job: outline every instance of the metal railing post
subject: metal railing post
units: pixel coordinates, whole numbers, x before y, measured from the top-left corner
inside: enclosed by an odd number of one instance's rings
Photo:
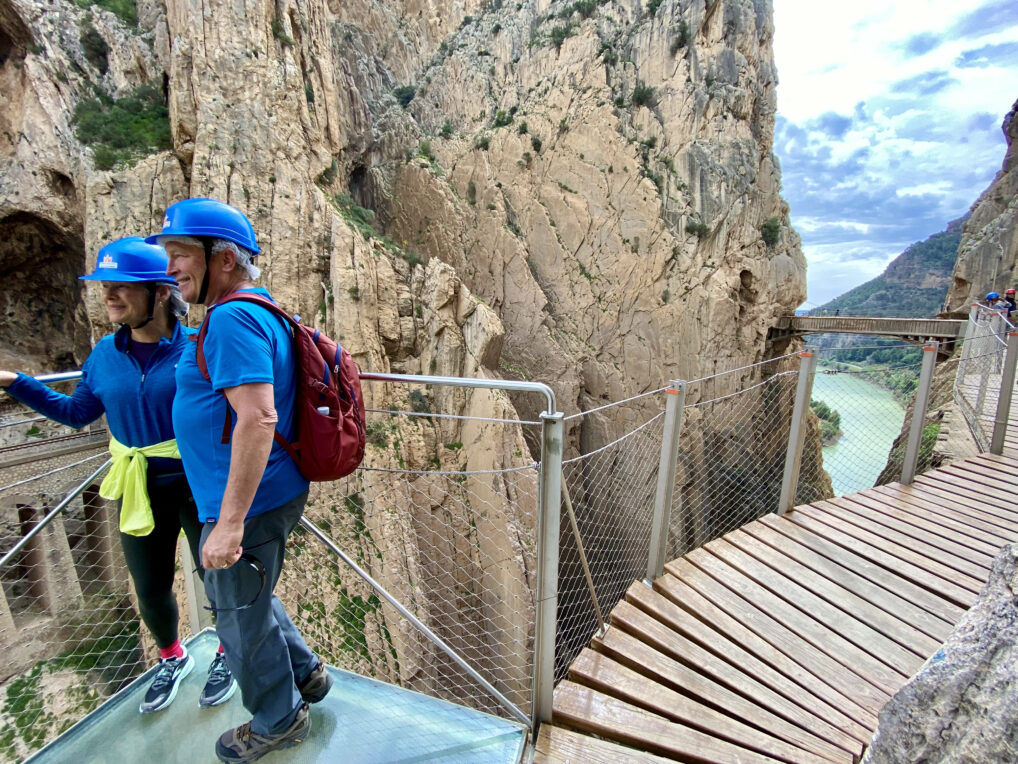
[[[1007,427],[1018,359],[1018,332],[1011,331],[1007,335],[1007,345],[997,402],[990,452],[997,455],[1002,454]]]
[[[801,352],[800,356],[801,362],[798,378],[795,400],[790,427],[782,484],[777,513],[782,515],[793,508],[799,475],[805,432],[803,425],[805,414],[809,407],[811,390],[818,359],[816,355],[810,352]]]
[[[924,353],[922,363],[919,382],[913,401],[913,411],[902,468],[900,483],[908,485],[913,481],[917,467],[925,421],[931,390],[937,354],[939,350],[939,343],[932,342],[922,348]]]
[[[194,561],[187,539],[181,539],[179,543],[180,557],[183,569],[183,581],[189,622],[193,636],[203,630],[214,626],[210,611],[201,606],[205,599],[205,589],[198,572],[198,561]]]
[[[564,427],[564,415],[560,412],[549,412],[541,414],[542,423],[541,465],[538,506],[537,541],[537,566],[533,703],[533,728],[535,736],[539,723],[551,721],[554,685],[559,553],[559,545]]]
[[[655,504],[650,536],[646,581],[648,585],[656,578],[662,575],[667,543],[674,489],[675,473],[682,422],[682,414],[686,391],[686,381],[672,380],[667,392],[664,426],[660,456]]]

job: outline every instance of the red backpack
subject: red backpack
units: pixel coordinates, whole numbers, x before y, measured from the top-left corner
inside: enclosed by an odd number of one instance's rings
[[[351,474],[363,459],[365,448],[365,409],[360,383],[359,370],[348,351],[320,331],[302,324],[269,299],[250,292],[234,292],[226,296],[209,309],[197,336],[197,364],[204,378],[211,382],[203,352],[203,346],[212,310],[219,305],[232,301],[243,301],[260,305],[281,318],[290,326],[293,335],[296,371],[296,396],[293,421],[294,441],[287,441],[277,429],[274,438],[293,458],[302,476],[311,481],[332,481]],[[221,443],[229,443],[231,434],[231,415],[228,405]],[[328,408],[328,414],[321,412],[320,408]]]

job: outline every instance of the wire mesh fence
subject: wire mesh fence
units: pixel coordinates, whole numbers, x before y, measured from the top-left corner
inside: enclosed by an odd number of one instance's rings
[[[532,464],[523,429],[506,397],[493,391],[423,391],[389,384],[371,396],[385,401],[369,411],[367,461],[344,481],[314,486],[305,516],[511,703],[529,713],[534,678],[540,463]],[[4,588],[0,608],[0,760],[18,761],[153,665],[157,652],[140,623],[118,540],[116,506],[98,498],[92,485],[0,572]],[[634,580],[645,578],[666,422],[665,388],[569,418],[566,438],[581,454],[562,463],[563,510],[559,538],[558,603],[554,674],[558,680],[591,637]],[[666,542],[666,559],[672,559],[773,511],[779,504],[798,379],[795,362],[786,357],[688,383]],[[501,716],[513,714],[311,533],[295,531],[277,593],[312,648],[331,665]],[[904,412],[892,416],[852,392],[856,385],[911,388],[918,376],[919,361],[883,371],[826,365],[815,378],[813,413],[805,417],[805,444],[794,502],[804,504],[844,492],[845,474],[869,488],[895,463],[894,439],[902,430]],[[70,452],[58,427],[42,439],[30,429],[52,427],[10,407],[0,410],[0,433],[9,433],[0,448],[0,554],[7,553],[60,498],[97,466],[104,439]],[[996,336],[971,334],[955,391],[986,417],[1002,358]],[[831,411],[894,430],[882,447],[869,437],[841,438],[847,463],[835,470],[823,445]],[[183,608],[182,637],[203,625]],[[936,435],[924,433],[923,449],[931,449]],[[31,460],[35,476],[15,472]]]
[[[535,556],[538,468],[529,457],[518,420],[470,416],[472,401],[492,391],[443,398],[460,416],[447,420],[429,411],[435,400],[405,392],[393,396],[393,409],[369,414],[370,451],[364,466],[347,480],[314,485],[305,515],[515,706],[529,712],[533,679]],[[0,570],[0,761],[21,761],[155,664],[158,654],[140,619],[120,546],[117,505],[98,498],[96,479]],[[287,547],[288,559],[277,593],[312,648],[329,664],[504,717],[512,716],[463,669],[429,641],[312,535],[298,528]],[[66,454],[65,428],[35,421],[23,410],[9,404],[0,425],[13,421],[0,455],[0,555],[9,552],[60,499],[102,463],[107,439],[100,433],[90,452]],[[187,615],[206,605],[201,587],[185,607],[187,575],[178,577],[182,640],[197,632],[204,623]],[[24,444],[34,449],[32,463],[18,461]],[[57,466],[48,477],[51,459],[40,460],[40,449],[55,456]],[[35,425],[45,429],[46,439],[24,432]],[[182,555],[177,567],[186,574],[191,561]],[[488,411],[498,407],[488,399],[475,404]]]
[[[305,515],[413,614],[520,709],[529,709],[533,664],[533,613],[534,529],[537,498],[537,469],[531,467],[485,472],[361,472],[333,490],[323,490],[308,506]],[[504,717],[505,709],[442,651],[417,631],[390,604],[303,529],[297,529],[288,548],[290,556],[277,592],[310,646],[331,665]]]
[[[764,369],[764,379],[729,392],[731,384],[719,386],[713,380],[697,383],[687,395],[693,401],[685,407],[671,518],[667,559],[677,557],[776,509],[778,505],[796,385],[796,372],[780,372]]]
[[[574,512],[579,539],[575,538],[569,518],[562,519],[559,543],[559,576],[558,631],[556,641],[556,679],[562,678],[571,662],[599,628],[598,609],[605,616],[623,596],[631,583],[646,574],[649,538],[662,436],[663,412],[653,413],[653,408],[664,404],[658,399],[649,404],[650,418],[621,437],[588,453],[563,462],[563,489]],[[589,589],[581,558],[581,543],[595,591]]]
[[[1004,315],[975,305],[969,318],[954,388],[954,397],[981,451],[988,451],[993,432],[997,401],[1000,390],[1006,350],[1006,335],[1015,329]]]

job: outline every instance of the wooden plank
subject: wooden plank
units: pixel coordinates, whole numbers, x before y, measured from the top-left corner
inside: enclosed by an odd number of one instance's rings
[[[850,659],[858,661],[858,669],[875,678],[883,676],[889,688],[899,687],[925,662],[925,657],[904,647],[873,628],[863,623],[844,609],[835,606],[809,589],[771,567],[770,560],[780,554],[765,547],[749,536],[743,540],[749,546],[755,546],[753,555],[733,544],[727,537],[706,544],[705,549],[767,590],[775,597],[796,608],[828,630],[838,635],[860,650],[863,655]],[[872,607],[860,600],[863,607]]]
[[[749,671],[763,683],[834,728],[835,731],[827,731],[825,726],[808,727],[818,734],[823,732],[825,738],[845,748],[850,748],[849,740],[853,739],[859,743],[868,743],[876,724],[876,717],[828,684],[824,677],[811,672],[803,665],[751,631],[746,626],[682,581],[669,574],[654,582],[655,590],[691,613],[691,617],[700,618],[719,634],[724,634],[743,649],[777,670],[777,674]],[[727,651],[728,641],[719,641],[718,650]],[[864,725],[855,719],[865,719]]]
[[[755,534],[749,526],[745,526],[740,533],[727,534],[725,540],[769,566],[783,578],[795,582],[841,612],[848,615],[883,635],[906,650],[908,655],[919,659],[920,664],[940,647],[942,640],[934,639],[900,617],[891,606],[882,607],[855,593],[853,585],[857,583],[849,578],[844,569],[829,563],[817,570],[801,563],[783,551],[794,544],[762,525]],[[886,605],[890,600],[890,594],[884,591],[878,601]],[[772,535],[776,544],[770,543]],[[916,672],[914,667],[908,674]]]
[[[953,523],[936,513],[924,512],[908,501],[889,493],[873,489],[861,494],[856,494],[845,497],[884,515],[905,526],[910,526],[937,537],[950,541],[963,550],[970,550],[978,554],[978,558],[966,558],[973,561],[984,560],[990,565],[1000,547],[986,540],[986,535],[960,523]]]
[[[790,518],[794,522],[805,524],[808,519],[810,528],[837,542],[880,562],[934,591],[939,591],[967,608],[974,604],[981,584],[975,579],[964,575],[899,544],[886,541],[878,535],[841,521],[827,510],[826,501],[813,505],[798,507]]]
[[[817,575],[837,583],[852,594],[895,616],[917,632],[926,635],[926,640],[918,643],[928,656],[937,649],[952,631],[953,625],[884,587],[878,585],[847,567],[816,552],[765,524],[754,522],[744,527],[744,531],[779,550]],[[807,575],[800,575],[797,580],[805,580]]]
[[[949,487],[952,491],[972,498],[981,503],[984,508],[995,513],[1012,522],[1016,519],[1010,512],[1002,511],[999,506],[1006,500],[1006,492],[999,490],[995,490],[988,486],[980,485],[969,479],[941,470],[923,475],[941,486]]]
[[[974,460],[1000,465],[1005,469],[1013,471],[1018,470],[1018,459],[1013,455],[998,455],[990,453],[983,453],[971,458]],[[1015,434],[1015,440],[1018,441],[1018,427],[1013,425],[1018,424],[1018,418],[1009,423],[1009,436]]]
[[[746,598],[733,588],[692,564],[686,557],[669,563],[666,568],[671,575],[679,579],[708,599],[720,609],[749,628],[761,638],[828,684],[851,701],[852,705],[844,705],[841,710],[872,731],[876,729],[876,715],[888,699],[888,694],[860,677],[840,662],[804,640],[787,628],[768,611],[758,606],[756,602]],[[865,712],[865,717],[856,711],[860,708]]]
[[[541,724],[532,764],[671,764],[673,760],[660,757],[628,747],[561,728],[549,723]]]
[[[713,738],[700,732],[670,721],[598,692],[566,680],[555,689],[553,720],[627,745],[632,745],[656,754],[691,762],[743,764],[764,764],[774,761],[768,757]]]
[[[786,602],[714,555],[701,548],[687,554],[686,559],[740,595],[744,600],[751,601],[769,614],[784,627],[815,647],[888,696],[894,694],[904,682],[905,677],[900,673],[889,668],[824,624]]]
[[[875,498],[857,494],[828,500],[824,508],[846,522],[865,530],[874,532],[886,540],[894,542],[939,561],[946,566],[965,574],[978,581],[985,581],[992,562],[991,555],[982,554],[935,534],[927,532],[920,528],[894,519],[874,508],[878,502]]]
[[[937,478],[945,482],[961,481],[973,491],[981,495],[990,509],[997,514],[1012,521],[1018,521],[1018,511],[1013,510],[1012,503],[1015,487],[989,474],[981,475],[970,470],[945,468],[938,471]]]
[[[819,554],[850,568],[853,572],[911,602],[944,622],[949,632],[964,613],[965,609],[923,586],[915,583],[883,565],[851,550],[847,546],[836,544],[825,536],[792,520],[794,513],[780,517],[771,514],[756,521],[774,530]],[[826,526],[821,526],[821,532],[827,532]]]
[[[623,600],[612,612],[612,624],[620,631],[625,631],[664,655],[693,668],[704,677],[731,690],[751,700],[757,709],[768,713],[768,719],[744,718],[747,722],[759,727],[765,723],[772,734],[778,734],[783,725],[777,725],[771,717],[779,717],[806,729],[813,729],[816,718],[757,680],[680,635],[673,632],[650,615]],[[607,634],[596,644],[606,649],[612,649]]]
[[[942,469],[949,474],[955,474],[982,485],[986,485],[1002,491],[1006,494],[1011,494],[1018,489],[1018,476],[1005,469],[975,460],[965,460],[947,464]],[[1008,511],[1015,512],[1011,507],[1007,507]]]
[[[840,727],[853,727],[852,722],[841,713],[757,658],[752,653],[700,620],[698,616],[688,613],[666,596],[639,583],[631,586],[626,600],[662,623],[667,628],[690,639],[739,671],[773,690],[798,707],[801,713],[795,719],[798,725],[847,750],[853,750],[857,743],[847,734],[840,731]],[[670,575],[661,577],[674,588],[682,583]],[[838,726],[811,717],[826,715],[836,721]],[[868,740],[865,729],[855,724],[863,742]],[[852,702],[840,694],[830,693],[836,695],[842,705]]]
[[[792,522],[885,568],[892,573],[926,589],[928,593],[936,593],[961,610],[967,610],[978,598],[973,592],[933,573],[918,565],[884,550],[881,546],[870,544],[820,521],[804,511],[812,507],[800,507],[787,516]]]
[[[746,696],[717,681],[696,665],[690,665],[678,659],[620,628],[610,627],[601,638],[595,640],[594,647],[598,652],[639,673],[653,675],[659,683],[714,708],[720,712],[775,737],[793,738],[805,730],[823,729],[816,718],[789,703],[778,704],[775,711],[765,695]],[[846,749],[854,756],[859,755],[865,742],[843,737]]]
[[[918,479],[908,488],[930,501],[939,502],[955,511],[960,512],[977,519],[981,522],[995,526],[1007,534],[1018,534],[1018,523],[1013,523],[988,510],[985,504],[977,501],[971,496],[954,493],[946,487],[934,481],[922,481]]]
[[[935,501],[927,494],[921,491],[911,490],[911,486],[904,486],[895,483],[876,487],[873,491],[886,495],[898,502],[903,511],[913,512],[917,516],[921,515],[953,532],[983,541],[986,545],[999,551],[1001,546],[1018,541],[1018,536],[1010,540],[1003,530],[972,515],[967,515],[944,503]]]
[[[582,651],[570,667],[569,676],[573,681],[714,737],[757,752],[788,762],[828,760],[851,763],[853,758],[851,754],[789,724],[794,740],[780,739],[750,726],[735,718],[728,716],[657,683],[652,679],[588,648]]]

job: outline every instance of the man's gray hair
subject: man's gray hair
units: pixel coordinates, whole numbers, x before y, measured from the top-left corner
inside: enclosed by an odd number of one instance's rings
[[[183,300],[179,287],[174,284],[169,286],[171,291],[168,303],[171,313],[179,318],[183,317],[188,313],[189,307],[188,303]]]
[[[257,280],[260,275],[260,270],[252,261],[254,254],[249,250],[229,240],[216,238],[218,239],[213,239],[212,249],[211,249],[213,256],[228,249],[232,249],[235,253],[237,264],[247,275],[251,281]]]
[[[260,270],[252,261],[254,254],[249,250],[229,240],[218,238],[213,238],[212,243],[211,254],[217,254],[227,249],[232,249],[235,253],[238,264],[252,282],[260,276]],[[176,242],[186,245],[204,248],[202,241],[197,237],[179,235],[158,236],[157,242],[162,246],[170,242]]]

